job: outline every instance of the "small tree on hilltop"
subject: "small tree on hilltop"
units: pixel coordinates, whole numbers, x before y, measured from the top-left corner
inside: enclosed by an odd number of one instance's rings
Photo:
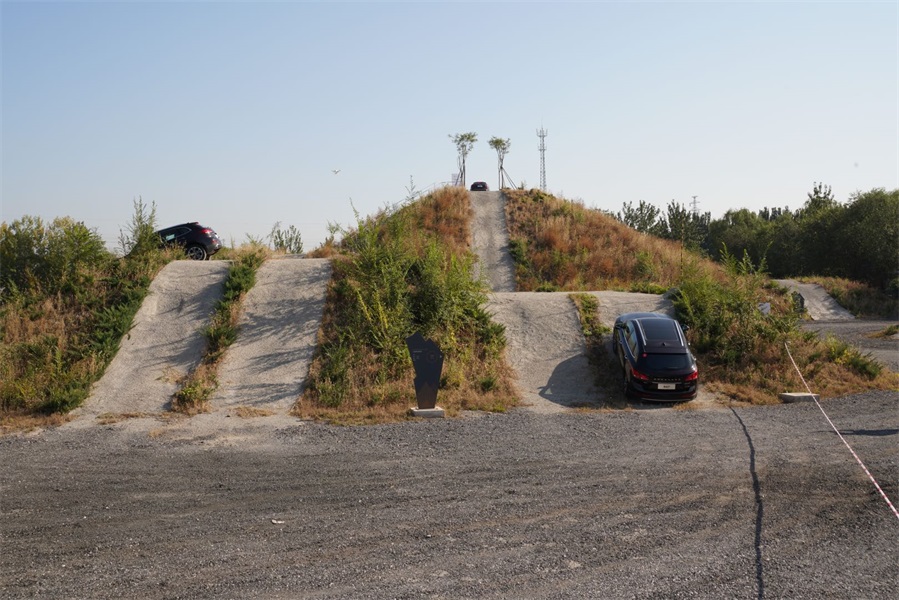
[[[489,145],[497,152],[498,162],[498,169],[499,189],[503,189],[505,186],[505,172],[503,167],[504,157],[508,153],[511,144],[509,138],[505,139],[497,137],[492,137],[489,141]]]
[[[477,134],[474,132],[467,132],[449,136],[455,145],[459,154],[458,161],[461,185],[465,187],[466,177],[465,164],[467,156],[470,152],[474,144],[477,140]]]

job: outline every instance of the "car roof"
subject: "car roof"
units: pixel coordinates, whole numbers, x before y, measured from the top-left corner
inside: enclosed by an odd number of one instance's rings
[[[616,320],[621,322],[626,321],[640,319],[646,319],[655,318],[659,319],[672,320],[669,316],[663,314],[651,312],[636,312],[632,313],[626,313],[618,316]]]
[[[677,321],[670,318],[645,317],[634,319],[641,333],[643,345],[643,351],[649,353],[682,353],[687,352],[687,345]]]

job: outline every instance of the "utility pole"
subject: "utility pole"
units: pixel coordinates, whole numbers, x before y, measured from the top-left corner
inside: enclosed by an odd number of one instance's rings
[[[540,139],[540,144],[539,148],[540,154],[540,189],[545,192],[546,190],[545,156],[545,138],[549,133],[542,127],[537,132],[537,134]]]
[[[691,197],[693,198],[692,206],[692,211],[694,216],[698,216],[698,202],[697,197],[699,197],[695,195]]]

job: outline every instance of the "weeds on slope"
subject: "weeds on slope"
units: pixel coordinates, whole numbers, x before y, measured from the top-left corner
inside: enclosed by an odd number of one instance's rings
[[[504,410],[516,403],[509,370],[503,358],[505,339],[503,326],[493,323],[485,310],[486,294],[482,284],[471,277],[474,257],[467,250],[470,207],[467,191],[448,187],[411,204],[362,219],[357,216],[356,229],[345,231],[335,259],[333,278],[329,288],[319,348],[311,366],[304,395],[295,407],[296,415],[342,423],[381,422],[406,418],[409,406],[415,406],[414,372],[404,339],[416,332],[435,341],[444,353],[444,368],[440,384],[438,402],[452,415],[464,409]]]
[[[27,216],[11,223],[0,224],[0,322],[0,412],[4,426],[32,416],[63,414],[78,406],[87,398],[91,385],[98,380],[117,351],[122,337],[126,334],[155,274],[175,256],[173,251],[163,251],[146,242],[154,232],[155,209],[137,201],[129,233],[122,237],[132,251],[125,257],[117,257],[108,251],[99,235],[81,223],[66,217],[45,224],[40,218]]]
[[[857,317],[868,318],[899,319],[899,291],[893,289],[888,293],[863,283],[842,278],[830,277],[802,277],[798,280],[807,283],[815,283],[822,286],[830,296],[834,298],[840,305]]]
[[[614,290],[661,293],[674,285],[685,261],[692,257],[680,244],[637,232],[610,216],[595,210],[586,209],[581,203],[559,199],[538,190],[506,190],[506,209],[510,238],[510,252],[515,263],[519,291],[587,291]]]
[[[188,414],[196,414],[208,410],[208,400],[217,387],[217,370],[226,350],[236,340],[238,333],[237,323],[245,294],[255,285],[257,271],[268,255],[268,249],[258,244],[250,244],[234,250],[231,254],[232,262],[223,286],[223,297],[218,302],[209,324],[204,331],[207,343],[206,351],[199,365],[185,377],[172,402],[172,411]]]
[[[753,265],[746,254],[739,260],[728,254],[725,247],[723,259],[727,279],[723,281],[697,269],[687,268],[672,298],[680,321],[689,326],[688,336],[702,362],[701,378],[710,388],[736,400],[760,404],[777,403],[779,393],[786,391],[804,391],[800,379],[787,355],[786,344],[790,348],[803,376],[815,392],[825,397],[873,389],[896,389],[896,375],[882,369],[878,363],[847,344],[831,339],[821,340],[813,333],[799,331],[797,310],[790,296],[768,278],[763,265]]]

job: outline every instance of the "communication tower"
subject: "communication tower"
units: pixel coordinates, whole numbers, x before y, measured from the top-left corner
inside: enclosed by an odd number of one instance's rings
[[[542,126],[537,132],[537,134],[540,139],[540,144],[539,148],[540,154],[540,188],[542,191],[546,191],[545,155],[545,137],[549,134]]]
[[[698,216],[699,212],[698,211],[698,203],[699,205],[697,198],[699,196],[694,195],[695,196],[692,196],[693,200],[692,205],[692,211],[693,215]]]

